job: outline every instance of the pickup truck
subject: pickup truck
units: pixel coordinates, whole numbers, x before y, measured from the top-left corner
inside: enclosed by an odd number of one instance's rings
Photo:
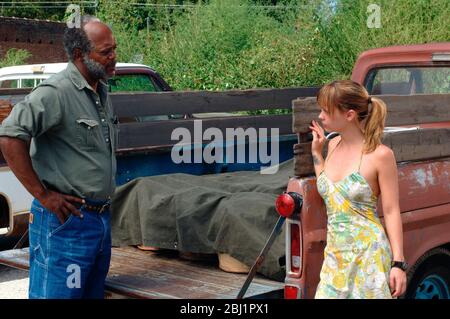
[[[411,266],[408,270],[409,287],[405,297],[416,298],[448,298],[449,285],[450,213],[449,149],[450,103],[450,43],[442,43],[412,46],[401,46],[370,50],[362,53],[355,64],[352,79],[365,85],[370,94],[380,94],[387,103],[389,110],[385,142],[395,150],[399,166],[402,218],[404,223],[406,259]],[[324,205],[316,190],[309,147],[310,139],[306,127],[319,113],[314,97],[316,90],[311,89],[306,91],[293,91],[296,95],[291,99],[293,114],[278,116],[280,130],[295,132],[298,139],[293,147],[294,153],[294,177],[286,182],[286,192],[280,200],[295,201],[301,198],[303,202],[291,207],[302,207],[297,211],[291,211],[285,225],[286,243],[286,278],[284,284],[257,275],[245,296],[251,298],[263,297],[270,298],[313,298],[318,281],[326,238],[326,215]],[[233,274],[220,271],[214,262],[210,263],[181,260],[172,256],[163,256],[131,247],[113,248],[111,267],[106,283],[107,297],[115,298],[235,298],[246,278],[245,274]],[[28,269],[28,252],[25,248],[0,252],[0,263],[24,270]],[[137,94],[116,99],[139,104],[150,101],[150,96]],[[223,104],[231,98],[222,94],[199,93],[207,101],[214,100]],[[146,136],[143,125],[130,125],[126,122],[123,127],[125,132],[133,132],[139,136]],[[166,98],[171,101],[182,100],[179,96],[172,93],[163,93],[154,99],[162,102]],[[239,118],[235,123],[256,123],[256,118]],[[129,143],[135,151],[149,151],[138,143]],[[174,113],[176,106],[169,106],[165,112]],[[274,96],[274,92],[262,92],[266,98]],[[151,123],[146,129],[164,128]],[[260,101],[252,102],[247,98],[248,103],[257,105]],[[231,97],[235,97],[238,93],[232,92]],[[215,119],[211,123],[222,123]],[[255,95],[253,91],[246,97]],[[222,98],[215,100],[216,94]],[[176,125],[184,123],[180,119]],[[300,96],[306,99],[295,99]],[[131,114],[135,111],[126,110]]]

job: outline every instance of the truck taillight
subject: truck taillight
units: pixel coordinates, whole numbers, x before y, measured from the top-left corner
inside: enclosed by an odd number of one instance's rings
[[[277,197],[275,204],[275,207],[278,213],[282,216],[288,218],[295,214],[299,214],[302,204],[303,201],[301,195],[297,193],[293,192],[286,193],[286,192]]]
[[[299,273],[301,265],[300,246],[300,231],[299,227],[300,226],[295,223],[291,223],[290,225],[291,231],[290,230],[291,236],[291,257],[290,255],[291,263],[291,271],[294,273]]]
[[[277,197],[275,205],[277,211],[281,216],[286,218],[286,246],[285,244],[286,252],[285,256],[286,260],[285,297],[287,299],[299,299],[301,295],[301,291],[299,282],[302,268],[302,252],[300,214],[303,203],[303,198],[298,192],[286,192]]]
[[[286,271],[287,277],[292,278],[299,278],[301,274],[302,260],[302,256],[301,245],[302,247],[301,238],[301,225],[299,220],[287,219],[286,224]]]
[[[287,299],[299,299],[300,297],[300,292],[301,294],[300,288],[296,286],[286,285],[284,291],[284,298]]]

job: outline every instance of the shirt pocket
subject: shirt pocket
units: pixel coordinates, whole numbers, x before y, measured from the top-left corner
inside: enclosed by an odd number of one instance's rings
[[[97,146],[99,138],[100,131],[99,122],[95,120],[86,118],[80,118],[76,120],[78,127],[77,126],[78,132],[78,141],[81,147],[89,149]]]

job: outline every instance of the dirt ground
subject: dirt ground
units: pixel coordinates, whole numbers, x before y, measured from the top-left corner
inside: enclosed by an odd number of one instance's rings
[[[28,299],[28,282],[29,284],[28,276],[28,272],[11,268],[1,265],[0,266],[0,299]]]

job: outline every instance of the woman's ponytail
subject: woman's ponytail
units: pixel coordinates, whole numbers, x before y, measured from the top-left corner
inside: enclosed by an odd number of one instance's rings
[[[375,150],[377,146],[381,144],[381,140],[383,136],[385,122],[387,110],[386,104],[380,99],[375,97],[369,97],[369,99],[371,106],[366,123],[364,128],[365,146],[364,152],[369,153]]]

